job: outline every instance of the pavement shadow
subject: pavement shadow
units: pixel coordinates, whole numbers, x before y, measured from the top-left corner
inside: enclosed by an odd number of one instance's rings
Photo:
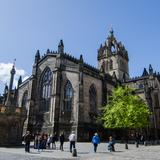
[[[0,147],[7,148],[5,149],[10,148],[24,148],[26,146],[22,145],[18,145],[20,146],[0,146]]]
[[[107,154],[112,153],[114,152],[109,152],[105,151],[107,152],[96,152],[102,154]]]
[[[96,153],[101,153],[106,154],[119,152],[124,152],[122,151],[117,151],[111,152],[108,151],[104,152],[98,152]]]
[[[42,152],[28,152],[31,154],[40,154]]]
[[[78,152],[78,154],[89,154],[91,152]]]
[[[44,152],[51,153],[55,151],[52,150],[44,150],[39,152]]]

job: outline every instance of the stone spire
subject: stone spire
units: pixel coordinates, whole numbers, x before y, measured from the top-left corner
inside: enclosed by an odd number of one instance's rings
[[[47,49],[46,54],[47,54],[51,53],[49,49]]]
[[[148,73],[146,68],[144,68],[142,76],[148,76]]]
[[[63,40],[61,39],[58,46],[58,52],[59,54],[63,54],[64,52],[64,47]]]
[[[153,69],[151,63],[149,66],[149,74],[152,75],[153,75]]]
[[[19,86],[22,82],[22,76],[20,76],[18,81],[18,85],[17,89]]]
[[[5,84],[4,93],[5,96],[8,92],[8,86],[9,85]]]
[[[35,55],[35,63],[39,63],[38,62],[40,59],[40,53],[38,49]]]
[[[79,60],[80,64],[81,63],[85,62],[83,60],[83,55],[81,53]]]
[[[113,37],[114,37],[114,32],[112,26],[110,30],[109,33],[110,31],[110,36]]]

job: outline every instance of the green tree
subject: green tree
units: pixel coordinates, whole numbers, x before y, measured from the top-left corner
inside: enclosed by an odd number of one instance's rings
[[[128,129],[136,129],[143,128],[147,127],[149,123],[149,119],[150,113],[148,106],[145,103],[139,96],[135,95],[135,90],[126,86],[119,86],[113,90],[112,94],[109,98],[109,102],[108,103],[104,108],[102,115],[103,126],[106,128],[121,128],[126,129],[126,133]],[[126,148],[128,147],[127,145]]]

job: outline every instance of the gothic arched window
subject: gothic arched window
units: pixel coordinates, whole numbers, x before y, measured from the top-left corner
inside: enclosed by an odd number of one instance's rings
[[[89,90],[89,94],[90,108],[90,112],[92,113],[96,113],[97,109],[97,93],[95,88],[94,85],[91,85],[90,89]]]
[[[70,81],[68,81],[65,86],[64,91],[64,105],[63,110],[67,111],[71,111],[72,109],[72,105],[73,93],[73,89],[71,84]]]
[[[22,107],[27,109],[28,111],[27,105],[28,95],[28,91],[25,91],[23,95],[22,102]]]
[[[40,103],[40,110],[45,112],[49,111],[50,101],[51,94],[52,82],[52,73],[50,69],[48,68],[47,67],[42,75],[41,80],[41,84],[40,82],[41,86],[41,95],[40,100],[41,98]]]

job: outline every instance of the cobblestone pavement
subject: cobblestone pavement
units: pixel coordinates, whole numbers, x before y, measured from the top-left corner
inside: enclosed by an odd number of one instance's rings
[[[144,146],[140,145],[137,149],[136,146],[132,144],[129,145],[129,149],[127,150],[125,149],[125,145],[123,144],[116,144],[115,146],[116,152],[109,152],[107,149],[107,144],[105,143],[101,143],[98,147],[97,153],[93,153],[93,147],[91,143],[78,143],[76,144],[77,152],[77,157],[72,157],[72,155],[69,151],[69,144],[67,141],[64,146],[64,151],[62,151],[58,150],[59,144],[58,142],[57,145],[57,149],[55,150],[47,150],[39,152],[36,150],[32,148],[30,153],[26,153],[24,152],[24,148],[7,148],[1,147],[0,150],[0,160],[52,160],[75,160],[73,159],[80,160],[160,160],[160,146]]]

